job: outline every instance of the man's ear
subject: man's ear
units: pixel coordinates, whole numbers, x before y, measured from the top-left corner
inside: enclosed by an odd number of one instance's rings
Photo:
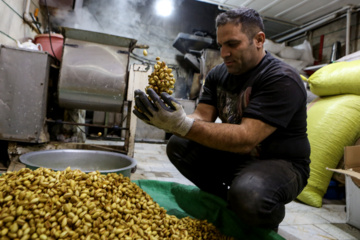
[[[265,33],[261,31],[259,32],[255,35],[254,40],[255,45],[259,48],[262,48],[265,41]]]

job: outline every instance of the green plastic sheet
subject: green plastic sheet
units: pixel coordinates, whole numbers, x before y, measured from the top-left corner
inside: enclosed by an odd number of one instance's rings
[[[202,220],[206,219],[207,221],[212,223],[224,234],[238,239],[255,240],[281,240],[285,239],[272,230],[267,230],[260,228],[250,228],[243,223],[232,211],[228,209],[226,201],[218,197],[203,191],[196,187],[172,182],[149,180],[133,180],[136,184],[152,197],[154,201],[167,210],[167,214],[182,218],[187,216]]]

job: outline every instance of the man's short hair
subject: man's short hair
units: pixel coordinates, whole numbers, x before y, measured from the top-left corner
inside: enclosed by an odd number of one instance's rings
[[[246,34],[250,40],[260,31],[265,31],[263,21],[259,13],[255,10],[250,8],[242,7],[241,8],[233,9],[227,11],[219,14],[216,19],[216,27],[218,27],[224,25],[228,23],[238,24],[242,24],[242,32]]]

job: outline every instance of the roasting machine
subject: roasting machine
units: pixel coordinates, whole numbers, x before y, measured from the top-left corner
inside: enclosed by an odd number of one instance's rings
[[[0,45],[0,140],[1,156],[8,155],[7,163],[25,153],[38,150],[69,149],[97,150],[121,153],[133,157],[136,123],[136,118],[132,115],[134,89],[147,84],[147,76],[152,71],[147,65],[130,64],[130,54],[134,48],[147,48],[136,44],[137,40],[113,35],[70,28],[61,28],[64,39],[63,49],[61,59],[54,58],[49,52],[23,49]],[[91,135],[91,130],[96,132]]]

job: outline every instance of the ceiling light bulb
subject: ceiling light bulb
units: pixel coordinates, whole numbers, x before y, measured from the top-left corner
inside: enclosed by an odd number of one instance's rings
[[[163,16],[165,17],[170,15],[172,13],[173,9],[173,4],[171,0],[158,0],[156,4],[156,11],[158,15]]]

